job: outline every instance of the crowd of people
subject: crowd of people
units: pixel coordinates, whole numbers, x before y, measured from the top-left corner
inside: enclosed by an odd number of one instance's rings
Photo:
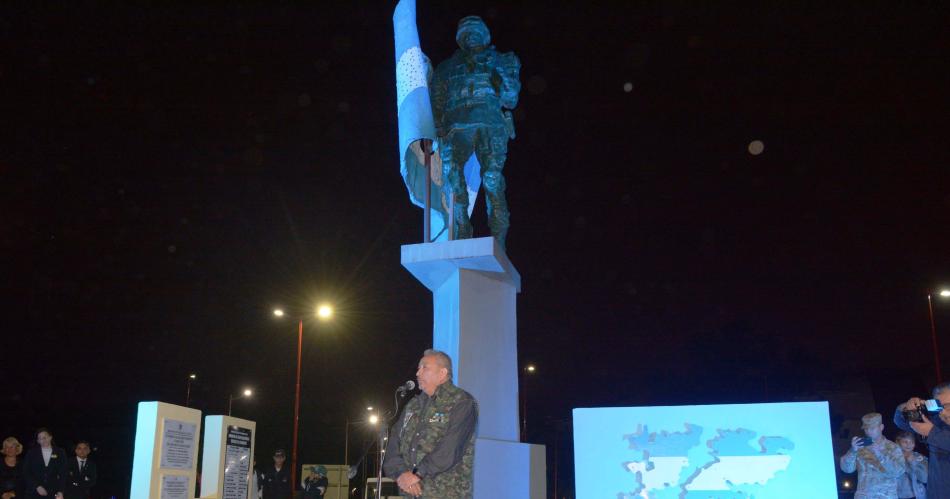
[[[452,360],[443,352],[427,349],[418,364],[416,376],[421,393],[410,401],[401,422],[388,442],[383,467],[387,476],[394,479],[405,496],[421,497],[424,489],[427,497],[471,497],[474,448],[474,431],[477,424],[477,401],[468,393],[452,383]],[[53,435],[46,427],[35,431],[34,443],[24,456],[24,446],[14,436],[3,440],[3,466],[0,470],[0,499],[28,498],[33,499],[88,499],[97,479],[96,464],[88,457],[92,449],[87,441],[77,441],[70,454],[54,443]],[[256,468],[251,478],[251,489],[262,499],[289,499],[295,490],[284,449],[277,449],[273,455],[273,463]],[[322,499],[328,490],[327,468],[315,464],[300,485],[305,499]]]
[[[0,470],[0,499],[25,498],[74,499],[89,499],[90,489],[96,484],[97,472],[95,464],[89,457],[92,448],[87,441],[79,440],[72,449],[72,455],[67,455],[64,449],[55,445],[52,434],[47,428],[40,428],[35,432],[34,445],[24,454],[24,446],[16,437],[9,437],[3,440],[3,466]]]
[[[933,399],[929,401],[914,397],[896,407],[893,420],[900,431],[893,442],[883,436],[884,424],[880,413],[870,413],[862,416],[862,427],[865,437],[853,437],[850,448],[840,459],[840,468],[847,473],[858,472],[858,480],[854,499],[917,499],[950,497],[950,383],[941,383],[932,390]],[[918,438],[928,447],[928,457],[916,452],[915,448]]]

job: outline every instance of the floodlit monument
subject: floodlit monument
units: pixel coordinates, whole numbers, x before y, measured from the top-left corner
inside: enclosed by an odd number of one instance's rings
[[[544,446],[521,443],[519,437],[516,297],[521,288],[521,277],[504,252],[509,224],[503,169],[509,140],[515,136],[511,111],[518,103],[520,63],[514,53],[499,53],[491,44],[488,28],[480,18],[471,15],[459,21],[456,39],[460,49],[434,70],[421,49],[415,22],[415,1],[400,0],[394,18],[400,168],[412,202],[424,209],[424,243],[402,246],[401,262],[433,295],[433,348],[446,352],[455,363],[455,384],[471,393],[479,403],[479,420],[475,447],[474,498],[543,498],[546,494]],[[491,237],[472,238],[471,214],[480,186],[484,186]]]

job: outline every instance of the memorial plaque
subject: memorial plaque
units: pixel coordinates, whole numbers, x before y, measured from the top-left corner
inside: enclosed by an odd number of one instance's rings
[[[234,426],[230,426],[227,431],[226,442],[225,464],[223,488],[223,499],[244,499],[248,497],[248,485],[250,469],[252,433],[251,429]]]
[[[160,467],[168,469],[189,470],[193,468],[193,459],[196,442],[197,425],[185,422],[170,419],[166,419],[164,423]]]
[[[189,476],[185,475],[162,475],[161,495],[161,499],[189,499]]]

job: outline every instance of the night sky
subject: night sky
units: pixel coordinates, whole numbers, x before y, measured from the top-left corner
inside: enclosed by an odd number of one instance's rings
[[[595,3],[420,2],[418,23],[423,49],[436,63],[452,55],[456,20],[471,13],[485,18],[497,48],[520,56],[523,87],[505,171],[512,219],[507,253],[524,280],[518,304],[519,358],[539,368],[526,382],[529,441],[549,445],[548,470],[559,462],[559,493],[573,490],[569,410],[579,407],[819,400],[861,385],[874,395],[859,412],[891,411],[894,404],[925,392],[935,380],[926,293],[950,281],[950,181],[947,12],[937,6],[777,7],[778,3],[640,2]],[[234,402],[234,415],[258,421],[258,462],[269,462],[272,449],[291,446],[297,322],[272,318],[273,306],[305,317],[300,462],[343,462],[344,419],[361,419],[367,405],[392,408],[392,390],[413,375],[421,351],[431,345],[431,294],[399,265],[399,245],[421,242],[422,211],[410,204],[398,170],[391,3],[324,2],[314,5],[220,2],[157,7],[73,2],[58,7],[23,1],[0,6],[0,231],[3,377],[1,431],[27,442],[36,426],[50,426],[61,446],[86,437],[97,447],[103,495],[127,495],[136,403],[148,399],[184,404],[187,374],[197,372],[191,404],[209,415],[226,411],[228,395],[250,385],[255,397]],[[946,370],[950,354],[950,301],[935,300],[935,318]],[[310,320],[315,303],[326,300],[338,309],[333,322]],[[474,218],[477,236],[488,235],[481,197]],[[351,425],[351,456],[368,434]],[[754,139],[765,145],[761,155],[749,153]],[[834,412],[832,422],[861,415]]]

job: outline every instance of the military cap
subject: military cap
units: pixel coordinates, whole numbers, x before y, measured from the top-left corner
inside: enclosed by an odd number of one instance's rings
[[[882,418],[881,414],[877,413],[868,413],[862,417],[862,428],[867,428],[874,427],[878,425],[882,424]]]

